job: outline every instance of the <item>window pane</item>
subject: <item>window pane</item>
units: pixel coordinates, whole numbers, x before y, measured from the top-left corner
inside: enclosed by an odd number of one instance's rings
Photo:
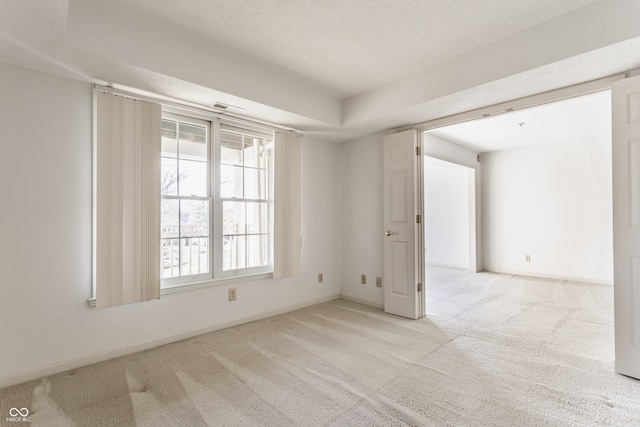
[[[161,200],[161,228],[162,250],[162,277],[177,277],[180,275],[179,270],[180,263],[179,228],[179,204],[177,200]]]
[[[171,120],[162,120],[162,136],[161,151],[161,155],[165,157],[176,157],[177,155],[176,125],[176,122]]]
[[[262,170],[248,168],[244,170],[244,198],[249,199],[267,199],[267,181],[266,183],[267,175],[266,171]]]
[[[246,229],[245,222],[245,203],[241,202],[225,202],[223,204],[223,234],[244,234]]]
[[[229,165],[242,165],[243,160],[242,155],[243,146],[242,139],[242,135],[228,132],[221,131],[221,163]]]
[[[207,196],[207,164],[203,162],[188,160],[179,160],[179,194],[182,196]]]
[[[180,245],[181,275],[183,276],[209,272],[209,200],[182,200],[180,203]]]
[[[161,238],[165,239],[172,238],[179,238],[179,228],[180,224],[179,219],[179,205],[177,200],[161,200]]]
[[[264,203],[254,203],[248,202],[246,208],[246,233],[251,234],[266,233],[268,230],[268,205]]]
[[[179,156],[183,159],[191,159],[205,161],[207,160],[207,128],[203,126],[190,124],[180,123],[179,144]]]
[[[259,159],[258,152],[260,141],[259,139],[247,136],[244,137],[245,144],[244,147],[244,165],[252,167],[258,167],[258,163]]]
[[[221,198],[243,198],[243,168],[235,166],[223,166],[221,168],[221,178],[220,182],[221,190]]]
[[[189,237],[180,239],[181,255],[181,274],[182,276],[206,273],[209,271],[209,251],[208,238],[193,238]]]
[[[260,160],[259,167],[263,169],[271,169],[272,155],[271,156],[272,150],[272,143],[267,143],[269,142],[262,140],[263,144],[260,150]]]
[[[268,148],[264,139],[252,137],[245,137],[244,165],[250,167],[266,169],[268,166],[268,161],[267,154]]]
[[[209,200],[182,200],[180,203],[180,237],[209,237]]]
[[[244,268],[246,267],[246,254],[245,250],[246,244],[246,236],[223,236],[224,243],[223,256],[223,270],[232,270]]]
[[[179,264],[180,256],[180,252],[179,239],[162,239],[162,272],[161,277],[164,278],[178,277],[180,275],[179,270],[180,262]]]
[[[178,190],[178,177],[177,160],[170,158],[164,158],[164,156],[161,160],[161,195],[176,195]]]
[[[247,267],[253,267],[262,266],[267,264],[266,255],[268,249],[265,244],[264,236],[260,235],[253,235],[251,236],[247,236]]]

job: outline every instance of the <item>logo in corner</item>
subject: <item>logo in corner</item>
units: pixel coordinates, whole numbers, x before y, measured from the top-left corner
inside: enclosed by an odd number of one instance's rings
[[[9,410],[10,417],[5,419],[8,422],[28,422],[28,423],[32,422],[32,418],[27,416],[30,414],[28,409],[24,407],[19,409],[14,407]]]
[[[26,408],[24,408],[18,409],[14,407],[15,408],[11,408],[9,412],[10,416],[14,417],[19,416],[25,417],[28,416],[29,412],[30,411]]]

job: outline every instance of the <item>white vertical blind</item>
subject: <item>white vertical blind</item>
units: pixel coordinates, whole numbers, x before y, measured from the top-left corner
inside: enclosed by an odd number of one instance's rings
[[[103,92],[97,92],[96,146],[95,203],[96,215],[95,252],[96,307],[106,307],[160,298],[160,174],[161,124],[161,105]]]
[[[274,140],[274,152],[275,158],[274,163],[274,278],[282,278],[294,276],[299,272],[301,263],[301,149],[300,138],[291,132],[276,132]]]

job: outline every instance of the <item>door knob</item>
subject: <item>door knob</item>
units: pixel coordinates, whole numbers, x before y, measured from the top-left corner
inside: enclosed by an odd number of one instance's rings
[[[398,233],[390,231],[392,230],[387,230],[385,233],[386,236],[388,237],[393,235],[397,235]]]

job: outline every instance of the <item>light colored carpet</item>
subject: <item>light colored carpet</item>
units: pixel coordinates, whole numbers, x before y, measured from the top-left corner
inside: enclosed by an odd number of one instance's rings
[[[640,382],[613,373],[613,290],[610,286],[517,277],[487,273],[472,274],[451,270],[430,268],[428,272],[428,317],[417,322],[385,314],[379,310],[342,300],[327,303],[43,379],[0,390],[0,421],[7,425],[24,425],[5,421],[11,407],[29,408],[33,426],[233,426],[248,425],[271,426],[367,426],[420,425],[449,426],[537,426],[640,425]]]

